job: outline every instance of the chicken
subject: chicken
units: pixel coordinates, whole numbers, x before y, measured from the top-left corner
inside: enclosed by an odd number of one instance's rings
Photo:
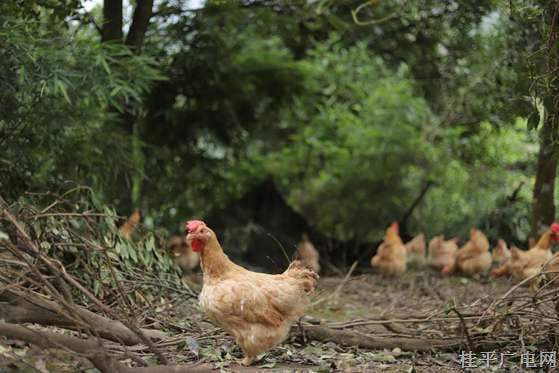
[[[503,264],[492,269],[491,273],[492,277],[511,276],[518,279],[522,279],[524,270],[528,262],[528,258],[527,251],[521,249],[517,247],[513,246],[510,250],[511,257],[507,262]]]
[[[428,246],[429,248],[427,261],[430,266],[438,270],[440,270],[449,265],[454,263],[456,255],[458,250],[457,241],[459,239],[455,238],[450,240],[444,240],[444,235],[439,235],[431,239]]]
[[[492,276],[497,277],[507,275],[511,275],[518,279],[527,279],[533,277],[529,283],[532,288],[536,285],[538,280],[536,276],[540,271],[543,265],[552,258],[551,248],[555,243],[559,242],[559,223],[553,223],[547,231],[545,231],[535,245],[527,251],[525,251],[515,248],[511,249],[511,258],[508,263],[492,271]]]
[[[454,262],[447,265],[440,271],[443,276],[447,276],[454,273],[458,270],[467,275],[476,277],[486,273],[490,269],[492,262],[492,257],[489,251],[489,243],[487,237],[478,229],[472,228],[470,232],[470,240],[462,247],[458,251]]]
[[[511,256],[511,251],[509,250],[505,241],[501,239],[499,239],[497,243],[497,245],[493,251],[492,254],[493,263],[498,266],[502,266],[506,264],[510,260]]]
[[[120,236],[126,239],[131,239],[131,237],[139,223],[141,219],[141,209],[134,209],[130,215],[119,228],[118,232]]]
[[[405,244],[407,251],[408,264],[414,264],[418,266],[424,266],[426,262],[425,254],[426,246],[425,237],[423,233],[420,233],[410,241]]]
[[[552,282],[552,283],[554,287],[558,287],[559,285],[559,252],[553,255],[551,259],[544,267],[545,276],[547,281]]]
[[[194,252],[183,237],[177,235],[173,235],[169,240],[167,245],[169,249],[173,255],[173,259],[174,267],[181,270],[183,275],[189,275],[193,269],[197,267],[200,261],[199,253]]]
[[[303,233],[301,241],[298,243],[295,258],[301,261],[305,266],[309,267],[318,274],[320,271],[319,257],[319,253],[311,242],[307,234]]]
[[[378,247],[376,255],[371,258],[371,265],[378,270],[385,276],[393,277],[398,276],[405,272],[407,265],[407,250],[399,235],[399,227],[398,222],[393,222],[386,231],[383,243]]]
[[[249,271],[231,261],[223,251],[215,233],[203,221],[193,220],[186,224],[186,239],[193,251],[200,253],[203,276],[203,287],[199,297],[200,306],[207,316],[231,335],[244,353],[243,365],[250,365],[262,353],[285,340],[292,324],[302,316],[309,301],[310,295],[315,289],[319,276],[311,269],[306,267],[299,261],[293,261],[284,273],[273,275]]]

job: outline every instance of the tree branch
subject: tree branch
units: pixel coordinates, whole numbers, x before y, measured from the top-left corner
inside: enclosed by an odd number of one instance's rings
[[[44,348],[59,348],[63,347],[77,353],[86,354],[88,358],[96,368],[103,372],[112,373],[162,373],[211,372],[211,367],[203,366],[199,367],[183,366],[165,366],[135,367],[128,367],[120,363],[113,357],[107,355],[101,348],[102,347],[97,340],[79,338],[63,334],[40,330],[34,330],[18,325],[0,321],[0,336],[14,338]]]
[[[36,323],[43,325],[51,325],[73,329],[79,329],[84,327],[66,316],[64,310],[56,303],[28,294],[22,294],[12,290],[7,290],[0,294],[0,301],[6,302],[0,309],[0,318],[8,322],[23,323],[27,322]],[[140,344],[144,341],[119,321],[112,320],[75,305],[74,310],[80,317],[90,328],[98,333],[101,337],[128,345]],[[140,329],[147,337],[160,339],[166,337],[165,333],[157,330],[147,329]]]
[[[101,38],[102,42],[111,41],[113,40],[118,41],[122,41],[123,37],[123,4],[122,0],[104,0],[103,7],[103,23],[101,31]]]
[[[135,49],[139,49],[142,43],[149,24],[150,19],[153,14],[153,0],[138,0],[134,12],[132,22],[130,29],[126,38],[126,44],[133,47]]]
[[[396,337],[377,337],[370,335],[353,331],[332,329],[327,327],[314,325],[303,325],[302,328],[306,337],[312,339],[320,341],[327,341],[346,346],[357,346],[372,349],[392,349],[397,347],[403,350],[414,351],[429,351],[433,350],[448,351],[457,351],[464,345],[463,340],[455,338],[449,339],[418,338]],[[484,342],[477,345],[488,349],[487,351],[494,349],[499,346],[497,342]]]

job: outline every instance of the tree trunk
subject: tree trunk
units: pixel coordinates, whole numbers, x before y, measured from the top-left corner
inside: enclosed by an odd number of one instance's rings
[[[123,0],[104,0],[103,12],[104,20],[102,31],[102,42],[111,41],[111,40],[124,42],[137,53],[139,53],[153,13],[154,0],[137,0],[132,19],[131,25],[125,40],[123,37]],[[143,159],[140,143],[137,132],[137,115],[129,108],[125,108],[123,112],[118,113],[118,123],[123,130],[132,137],[131,144],[131,149],[133,160],[136,165],[141,164]],[[132,185],[130,185],[127,175],[122,175],[119,181],[127,185],[126,195],[119,196],[122,202],[120,207],[127,213],[138,206],[141,192],[142,176],[141,172],[132,176]],[[109,111],[115,113],[116,109],[110,106]]]
[[[537,237],[542,227],[550,225],[554,221],[555,215],[554,190],[557,166],[557,155],[558,151],[557,136],[557,113],[551,112],[546,114],[546,122],[540,133],[540,148],[538,156],[535,185],[533,195],[532,226],[531,224],[532,237]]]
[[[559,48],[558,44],[559,24],[559,3],[555,1],[550,1],[545,13],[546,24],[546,31],[543,35],[546,39],[546,51],[545,67],[543,72],[545,89],[543,99],[545,109],[543,126],[540,132],[540,148],[538,156],[535,185],[533,195],[533,203],[531,229],[532,237],[537,237],[542,226],[551,224],[555,217],[554,191],[557,166],[557,157],[559,153],[558,131],[559,127],[559,87],[556,81],[559,64]]]
[[[123,41],[123,5],[122,0],[104,0],[103,9],[103,24],[102,28],[101,37],[102,42],[111,41]]]
[[[138,0],[136,7],[134,11],[132,23],[126,39],[126,43],[134,48],[139,49],[142,43],[149,24],[150,19],[153,14],[153,0]]]

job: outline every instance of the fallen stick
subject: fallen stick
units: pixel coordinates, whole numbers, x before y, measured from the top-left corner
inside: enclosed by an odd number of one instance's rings
[[[129,367],[122,364],[114,357],[107,354],[103,351],[98,339],[91,338],[85,339],[79,338],[72,336],[48,331],[31,329],[18,325],[0,321],[0,335],[24,341],[31,344],[44,348],[64,348],[81,354],[85,354],[94,366],[102,372],[111,373],[162,373],[211,372],[212,368],[208,366],[200,366],[194,367],[190,366],[164,365],[145,367]]]
[[[445,339],[419,338],[397,337],[376,337],[372,335],[352,331],[333,329],[321,326],[311,325],[303,325],[302,328],[307,338],[326,342],[330,341],[340,345],[351,346],[357,346],[372,349],[391,349],[398,348],[409,351],[430,351],[434,350],[445,351],[457,351],[466,345],[464,339]],[[478,347],[489,348],[489,351],[499,346],[497,342],[482,342],[477,344]]]
[[[52,325],[77,330],[81,329],[79,324],[65,316],[65,313],[62,307],[54,302],[35,296],[28,294],[22,294],[9,289],[0,294],[0,301],[6,302],[0,309],[0,318],[8,322],[17,323],[37,323],[43,325]],[[105,317],[78,306],[74,304],[74,311],[78,313],[81,319],[86,322],[88,327],[97,332],[103,338],[128,345],[134,345],[143,343],[142,339],[119,321],[109,319]],[[144,334],[150,338],[155,339],[164,339],[168,335],[162,331],[151,329],[141,329]]]

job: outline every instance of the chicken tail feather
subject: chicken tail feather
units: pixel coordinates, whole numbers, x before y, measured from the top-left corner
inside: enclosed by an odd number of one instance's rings
[[[292,262],[284,273],[286,275],[295,278],[299,280],[301,285],[306,293],[313,291],[316,287],[319,277],[320,276],[309,267],[305,266],[300,260],[296,260]]]

